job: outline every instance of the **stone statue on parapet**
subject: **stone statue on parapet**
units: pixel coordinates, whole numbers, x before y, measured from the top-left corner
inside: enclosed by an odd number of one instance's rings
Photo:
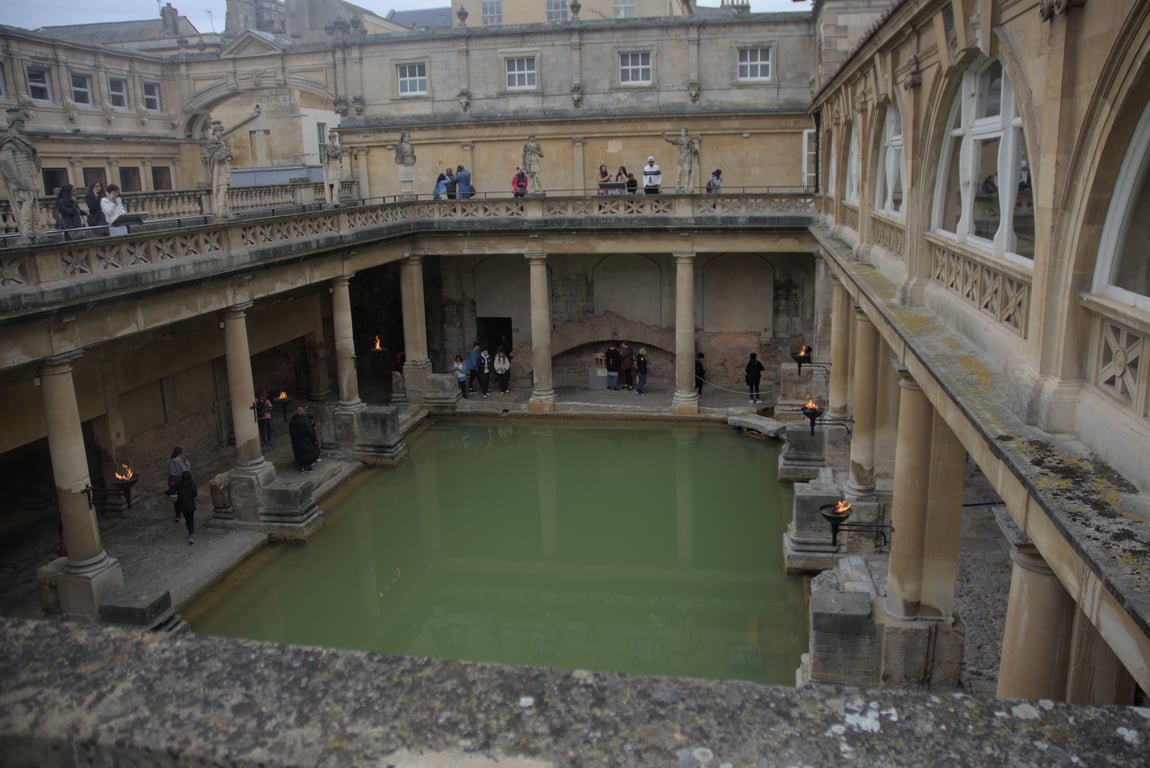
[[[224,131],[222,123],[218,120],[211,120],[212,136],[208,141],[206,147],[206,153],[210,174],[214,213],[218,216],[228,216],[230,211],[228,196],[231,180],[233,155],[227,144],[223,139]]]
[[[410,166],[415,164],[416,158],[414,148],[410,141],[410,130],[404,129],[401,133],[400,139],[395,150],[395,161],[397,165],[405,165]]]
[[[28,111],[22,107],[12,107],[7,110],[8,126],[0,137],[0,174],[3,178],[22,241],[34,239],[39,229],[38,188],[40,177],[40,162],[37,151],[24,135],[24,126],[29,117]]]
[[[327,143],[323,147],[323,167],[325,200],[328,205],[338,204],[343,173],[342,160],[342,150],[338,143],[338,133],[333,129],[329,131]]]
[[[693,190],[698,165],[700,138],[689,136],[686,128],[682,128],[678,137],[673,139],[669,138],[665,130],[662,135],[663,139],[669,143],[676,145],[678,151],[676,191],[680,193],[687,193]]]
[[[533,133],[528,138],[523,147],[522,168],[527,175],[530,189],[533,194],[542,194],[544,190],[540,177],[541,160],[544,155]]]

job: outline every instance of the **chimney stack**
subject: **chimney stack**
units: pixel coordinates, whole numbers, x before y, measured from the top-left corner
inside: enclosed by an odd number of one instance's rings
[[[165,36],[173,37],[179,35],[179,14],[177,9],[169,2],[161,9],[162,29]]]

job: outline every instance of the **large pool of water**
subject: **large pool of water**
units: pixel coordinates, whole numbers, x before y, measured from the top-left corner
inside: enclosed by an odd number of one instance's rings
[[[184,612],[196,633],[434,657],[690,677],[733,678],[790,686],[807,640],[805,581],[784,573],[781,538],[791,510],[791,486],[776,482],[778,446],[717,426],[558,425],[506,420],[494,422],[440,422],[411,440],[409,457],[396,467],[364,470],[322,501],[327,525],[307,543],[268,546]]]

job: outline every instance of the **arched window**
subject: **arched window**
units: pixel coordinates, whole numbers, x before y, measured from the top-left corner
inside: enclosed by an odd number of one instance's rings
[[[837,178],[836,171],[836,137],[833,133],[828,134],[829,159],[827,165],[826,193],[833,198],[837,195],[836,182]]]
[[[848,136],[848,153],[844,197],[845,201],[857,205],[859,188],[859,161],[857,135],[854,124],[851,124]]]
[[[1147,244],[1150,240],[1150,103],[1145,107],[1137,125],[1110,198],[1110,204],[1101,239],[1093,291],[1150,312],[1150,257],[1147,253]]]
[[[991,249],[996,255],[1032,263],[1034,255],[1034,212],[1030,170],[1022,132],[1022,124],[1012,88],[999,62],[991,61],[964,73],[963,82],[952,108],[941,152],[932,221],[934,230],[948,233],[961,242]]]
[[[903,138],[900,112],[896,104],[889,104],[885,111],[882,140],[878,158],[874,207],[876,211],[897,217],[902,217],[902,206],[905,193],[905,162],[903,152]]]

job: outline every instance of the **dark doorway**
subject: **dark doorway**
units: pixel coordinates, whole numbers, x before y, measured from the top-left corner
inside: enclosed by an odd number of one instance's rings
[[[510,355],[512,351],[510,347],[512,343],[512,320],[508,317],[477,317],[477,334],[476,339],[479,343],[481,350],[486,349],[494,356],[500,346],[506,346],[505,351]]]

